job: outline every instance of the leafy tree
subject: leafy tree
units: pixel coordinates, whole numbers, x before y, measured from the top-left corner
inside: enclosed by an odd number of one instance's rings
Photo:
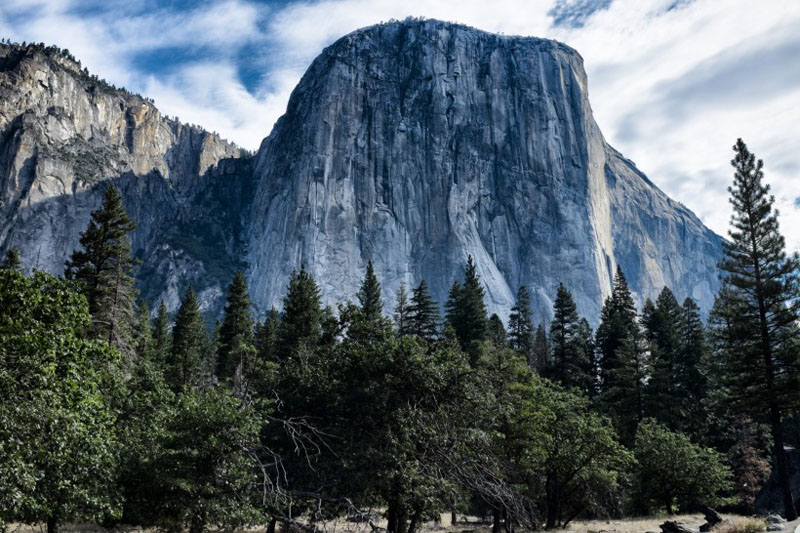
[[[409,334],[417,336],[431,344],[436,338],[438,333],[439,313],[438,307],[430,295],[427,285],[424,278],[413,291],[411,301],[409,308]]]
[[[669,431],[666,427],[651,419],[645,419],[638,427],[636,435],[634,452],[637,463],[638,494],[646,507],[662,506],[672,515],[676,502],[682,510],[700,505],[716,506],[721,500],[723,494],[730,489],[731,473],[722,455],[710,448],[704,448],[692,443],[686,435]]]
[[[79,282],[82,291],[87,298],[92,319],[92,332],[97,337],[120,349],[123,353],[130,354],[134,351],[131,342],[131,326],[133,322],[136,295],[132,273],[135,264],[127,235],[136,228],[136,223],[126,214],[119,192],[111,185],[105,192],[101,208],[92,212],[89,225],[80,238],[81,249],[73,252],[66,266],[66,277]]]
[[[554,305],[554,317],[550,327],[551,357],[546,372],[547,376],[568,388],[575,387],[587,394],[593,385],[592,372],[591,345],[586,345],[582,330],[583,326],[577,312],[576,306],[571,294],[563,284],[559,284]]]
[[[381,289],[380,284],[375,274],[372,262],[368,261],[364,280],[358,294],[358,298],[361,305],[361,311],[366,319],[371,321],[375,321],[381,318],[383,305],[381,295]]]
[[[0,264],[0,269],[7,269],[14,270],[20,272],[22,271],[22,265],[18,248],[11,248],[6,251],[2,264]]]
[[[263,516],[253,496],[261,490],[260,479],[261,471],[255,455],[263,422],[254,409],[244,404],[222,387],[212,387],[204,391],[194,390],[181,395],[174,411],[166,421],[163,441],[153,458],[151,488],[155,496],[152,500],[153,515],[158,517],[158,525],[168,530],[180,530],[187,524],[191,533],[201,533],[209,525],[225,530],[260,523]]]
[[[529,361],[531,360],[534,342],[534,329],[530,304],[530,294],[525,286],[520,285],[517,292],[515,305],[511,309],[508,332],[509,340],[509,346],[523,355]]]
[[[312,275],[303,267],[298,271],[294,271],[290,280],[287,294],[283,302],[283,315],[278,332],[279,358],[286,358],[302,347],[312,349],[319,342],[321,333],[322,308],[319,289]]]
[[[73,284],[37,271],[30,279],[14,270],[0,268],[0,429],[0,521],[20,520],[25,522],[46,521],[48,533],[56,533],[62,521],[99,519],[119,514],[119,495],[113,488],[118,453],[114,410],[110,405],[110,389],[119,386],[119,354],[104,343],[83,338],[81,334],[90,325],[91,319],[85,297],[76,291]]]
[[[193,287],[190,287],[184,297],[177,313],[172,333],[171,351],[166,366],[167,370],[166,375],[168,383],[174,392],[183,392],[198,384],[203,362],[208,345],[207,333]]]
[[[219,344],[217,354],[217,372],[220,378],[231,378],[238,372],[248,372],[252,363],[252,357],[255,351],[253,333],[253,322],[250,312],[250,303],[246,281],[243,272],[236,272],[228,290],[227,302],[224,312],[224,318],[219,331]]]
[[[171,332],[169,315],[166,306],[162,300],[158,308],[157,314],[152,326],[152,358],[155,363],[161,367],[165,365],[171,352]]]
[[[725,272],[724,283],[735,295],[737,314],[728,313],[735,322],[736,348],[728,354],[728,366],[726,373],[730,386],[736,393],[732,397],[742,409],[756,417],[767,416],[771,427],[777,471],[786,518],[792,520],[798,517],[790,484],[788,459],[784,446],[783,417],[800,400],[800,349],[800,329],[797,325],[800,306],[800,259],[797,254],[786,256],[785,241],[779,230],[777,214],[772,208],[775,198],[769,195],[769,186],[763,183],[763,162],[755,158],[740,138],[734,147],[736,155],[732,162],[735,171],[733,184],[729,189],[734,210],[731,222],[730,241],[725,243],[725,256],[719,267]]]

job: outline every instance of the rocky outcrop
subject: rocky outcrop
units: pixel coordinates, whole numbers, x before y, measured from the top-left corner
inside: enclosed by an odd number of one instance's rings
[[[196,283],[207,307],[216,308],[233,269],[240,266],[241,209],[248,204],[251,171],[248,158],[237,147],[201,129],[162,116],[149,100],[113,87],[81,70],[79,63],[52,47],[1,45],[0,50],[0,250],[18,247],[26,267],[60,273],[88,222],[91,211],[99,205],[106,183],[113,182],[122,190],[126,206],[139,225],[132,237],[134,253],[144,261],[139,274],[143,295],[153,300],[165,299],[172,310],[177,306],[180,294],[190,282]]]
[[[573,290],[580,312],[595,323],[617,264],[623,268],[640,302],[669,285],[679,297],[693,296],[707,311],[718,286],[716,267],[723,242],[685,208],[667,197],[604,140],[592,116],[581,56],[566,45],[543,39],[500,36],[444,22],[411,20],[366,28],[339,39],[315,60],[291,97],[288,108],[254,158],[212,134],[162,116],[147,99],[116,89],[90,76],[69,56],[41,47],[0,46],[0,252],[16,245],[26,266],[60,273],[108,182],[116,183],[139,226],[133,236],[133,249],[143,262],[138,274],[141,291],[152,303],[164,298],[172,310],[188,284],[194,283],[207,310],[220,309],[225,286],[236,268],[246,269],[256,310],[260,313],[280,304],[291,271],[304,264],[319,280],[327,304],[355,297],[368,259],[374,262],[389,308],[398,285],[426,281],[441,302],[453,280],[461,277],[467,256],[473,254],[486,287],[489,310],[507,316],[519,284],[530,287],[538,317],[548,317],[559,281]]]
[[[328,303],[355,295],[367,261],[372,260],[389,296],[403,283],[416,284],[424,277],[441,302],[453,280],[461,277],[467,256],[473,254],[486,285],[489,309],[506,317],[519,284],[531,288],[539,317],[549,315],[557,283],[562,282],[574,292],[580,312],[595,322],[617,265],[621,265],[640,301],[669,285],[679,297],[693,296],[707,310],[717,289],[716,263],[720,256],[722,239],[703,226],[689,210],[667,197],[604,140],[592,116],[582,59],[576,51],[558,42],[533,38],[505,37],[438,21],[403,21],[358,30],[328,47],[313,63],[290,98],[288,108],[258,152],[256,168],[257,193],[253,208],[247,259],[254,300],[264,309],[279,302],[291,270],[304,265],[319,279]]]

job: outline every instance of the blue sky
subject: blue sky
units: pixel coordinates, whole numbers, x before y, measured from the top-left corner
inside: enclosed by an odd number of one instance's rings
[[[116,84],[153,98],[163,113],[217,132],[245,147],[255,150],[284,110],[290,93],[313,58],[328,44],[354,29],[387,20],[418,16],[461,22],[492,32],[555,38],[575,47],[584,57],[593,112],[606,138],[671,196],[687,205],[714,230],[725,235],[730,214],[726,189],[731,180],[731,145],[741,136],[764,162],[781,214],[781,225],[791,249],[800,250],[800,0],[319,0],[315,1],[189,0],[4,0],[0,5],[0,36],[19,41],[40,41],[70,49],[92,72]]]

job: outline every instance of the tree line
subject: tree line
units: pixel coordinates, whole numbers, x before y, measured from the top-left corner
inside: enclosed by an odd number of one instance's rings
[[[413,533],[442,513],[478,515],[491,522],[493,531],[564,526],[575,518],[681,511],[716,505],[749,513],[771,469],[779,482],[785,516],[796,517],[785,444],[798,444],[798,257],[787,255],[759,162],[740,140],[735,145],[732,232],[721,267],[725,281],[706,325],[691,297],[679,303],[668,287],[637,311],[623,272],[618,269],[596,331],[579,315],[568,287],[558,285],[551,323],[534,325],[527,288],[520,287],[507,324],[486,310],[483,285],[472,257],[467,258],[463,280],[453,282],[442,312],[423,279],[416,287],[399,287],[393,310],[385,309],[380,282],[369,262],[359,292],[335,309],[323,306],[317,282],[304,267],[292,274],[282,305],[258,321],[252,316],[245,275],[236,272],[229,286],[222,320],[209,332],[194,289],[188,288],[175,315],[136,299],[129,234],[135,228],[114,186],[109,187],[60,278],[40,272],[22,273],[18,253],[10,249],[0,269],[0,454],[0,522],[45,522],[50,533],[67,521],[93,521],[106,526],[122,523],[171,531],[263,525],[272,533],[278,524],[311,531],[338,517],[372,524],[384,518],[391,533]]]

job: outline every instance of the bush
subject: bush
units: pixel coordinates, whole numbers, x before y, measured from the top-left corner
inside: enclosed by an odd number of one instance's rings
[[[731,473],[722,455],[712,449],[702,447],[692,443],[686,435],[671,432],[664,426],[651,419],[647,419],[640,424],[636,433],[634,454],[638,464],[637,471],[639,504],[647,511],[663,506],[670,515],[676,502],[680,508],[685,509],[703,505],[716,506],[723,503],[721,494],[730,489]]]
[[[748,518],[739,518],[731,520],[726,520],[713,530],[716,533],[757,533],[765,531],[765,523],[762,519]]]

